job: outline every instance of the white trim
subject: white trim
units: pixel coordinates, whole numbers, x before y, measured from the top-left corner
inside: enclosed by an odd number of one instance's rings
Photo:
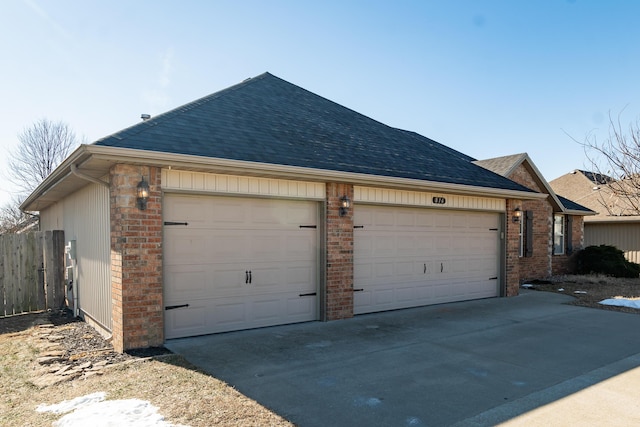
[[[459,209],[494,212],[505,212],[506,208],[506,200],[496,198],[467,196],[444,193],[411,191],[405,190],[395,190],[382,188],[354,186],[354,202],[376,204],[399,205],[436,208],[443,209]],[[444,203],[435,203],[434,198],[444,201]]]

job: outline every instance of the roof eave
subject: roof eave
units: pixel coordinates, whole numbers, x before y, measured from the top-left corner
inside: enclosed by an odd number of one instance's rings
[[[548,196],[541,193],[449,183],[394,177],[283,165],[216,158],[142,150],[92,145],[82,145],[73,153],[48,177],[36,189],[19,207],[23,210],[39,210],[37,200],[72,174],[72,165],[78,165],[85,171],[92,171],[94,176],[100,176],[109,172],[105,165],[123,163],[216,173],[243,174],[254,176],[308,180],[319,182],[348,182],[358,185],[375,186],[422,191],[447,192],[454,194],[501,198],[510,198],[526,200],[541,199]],[[99,164],[101,169],[92,169],[92,162]]]

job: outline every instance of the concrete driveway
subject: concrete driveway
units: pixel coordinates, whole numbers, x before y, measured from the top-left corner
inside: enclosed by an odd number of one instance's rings
[[[523,291],[519,297],[472,301],[360,316],[344,321],[306,323],[167,341],[166,347],[299,426],[485,426],[505,422],[509,425],[570,425],[574,424],[633,425],[640,421],[640,394],[636,391],[640,377],[640,362],[640,316],[567,305],[571,297],[536,291]]]

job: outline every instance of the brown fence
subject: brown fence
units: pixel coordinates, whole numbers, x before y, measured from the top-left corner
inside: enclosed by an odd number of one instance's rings
[[[64,231],[55,231],[42,231],[19,234],[12,234],[0,235],[0,316],[5,316],[39,310],[63,308],[65,296],[64,275]]]

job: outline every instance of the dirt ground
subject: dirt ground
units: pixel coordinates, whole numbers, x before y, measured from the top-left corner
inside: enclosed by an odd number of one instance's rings
[[[0,318],[0,377],[3,383],[0,395],[0,426],[49,426],[64,415],[35,412],[39,404],[53,404],[98,392],[105,392],[107,400],[142,399],[159,408],[159,412],[169,423],[195,427],[220,425],[225,426],[293,426],[289,422],[215,378],[200,371],[181,357],[161,348],[122,354],[114,352],[112,346],[88,325],[71,317],[66,313],[48,313],[44,312]]]
[[[621,312],[640,314],[640,310],[632,308],[606,305],[599,304],[600,301],[612,298],[625,298],[635,300],[640,298],[640,278],[628,279],[630,278],[613,278],[599,275],[591,276],[580,276],[568,275],[554,277],[548,280],[527,282],[533,284],[533,289],[541,291],[545,291],[569,295],[575,298],[570,304],[574,305]]]
[[[0,318],[0,376],[3,380],[3,391],[0,396],[0,425],[49,426],[62,415],[36,413],[35,408],[40,404],[52,404],[100,391],[107,392],[107,400],[136,398],[150,401],[169,422],[193,427],[218,425],[231,426],[292,426],[289,422],[238,392],[226,384],[200,371],[179,356],[172,354],[162,347],[124,354],[116,353],[111,345],[90,326],[63,311],[35,313]],[[621,297],[640,300],[640,279],[616,279],[599,276],[562,276],[543,281],[529,281],[535,290],[566,294],[575,298],[570,304],[601,309],[640,314],[638,309],[597,304],[600,300]]]

